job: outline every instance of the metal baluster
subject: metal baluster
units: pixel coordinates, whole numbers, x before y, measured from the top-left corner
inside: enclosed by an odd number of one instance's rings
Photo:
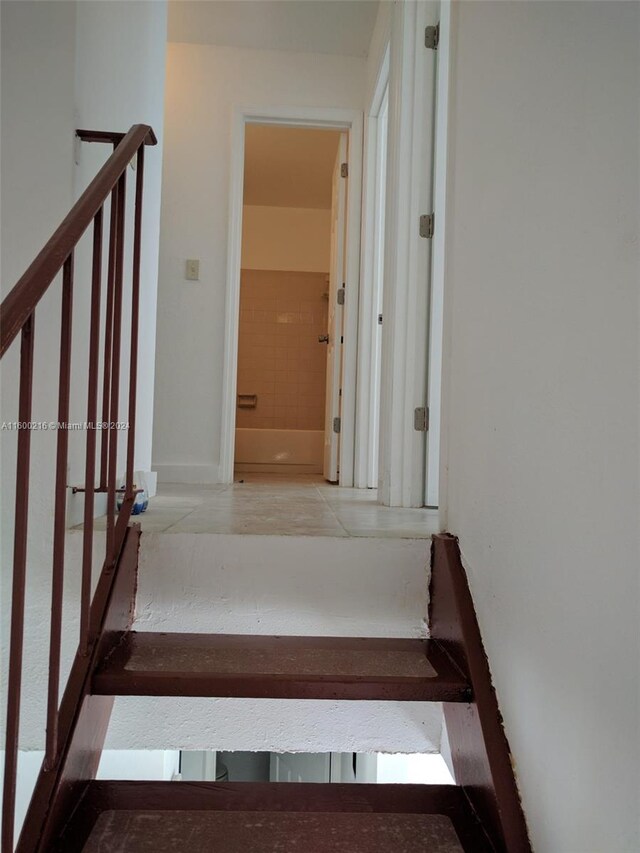
[[[85,473],[85,494],[84,511],[80,625],[80,652],[87,655],[90,642],[90,609],[93,545],[94,492],[95,482],[97,397],[98,387],[98,368],[100,333],[100,309],[102,258],[103,220],[103,208],[100,208],[94,219],[93,242],[92,278],[87,404],[87,427]]]
[[[72,252],[64,262],[63,271],[58,410],[57,453],[55,491],[51,614],[46,744],[45,757],[45,767],[50,770],[55,766],[58,752],[58,716],[64,570],[64,555],[66,520],[67,461],[68,457],[68,426],[70,393],[74,256]]]
[[[27,427],[18,431],[17,449],[16,492],[10,639],[8,673],[8,689],[2,823],[2,851],[13,851],[19,734],[19,727],[23,650],[29,489],[30,445],[31,433]],[[23,425],[30,423],[32,407],[34,336],[35,330],[33,312],[22,327],[21,337],[19,403],[18,420]]]
[[[141,235],[144,173],[144,144],[138,150],[137,161],[135,206],[132,283],[131,336],[128,431],[126,478],[126,497],[133,500],[135,496],[134,491],[133,479],[135,452],[137,373],[139,326],[140,263],[141,255]]]
[[[113,318],[113,307],[116,251],[117,251],[117,236],[118,184],[116,184],[111,193],[109,238],[107,284],[105,331],[103,369],[102,416],[103,425],[108,423],[110,406],[110,376],[112,356]],[[101,451],[100,488],[106,490],[107,486],[107,478],[109,443],[110,433],[104,426],[101,432]]]
[[[107,545],[106,558],[111,564],[116,558],[118,545],[115,541],[116,481],[117,473],[118,437],[115,425],[119,416],[119,395],[123,283],[124,240],[126,187],[126,170],[118,180],[118,192],[114,294],[113,333],[109,427],[109,452],[107,481]]]

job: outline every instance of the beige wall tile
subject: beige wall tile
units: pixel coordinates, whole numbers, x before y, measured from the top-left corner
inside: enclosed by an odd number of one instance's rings
[[[326,333],[328,306],[326,297],[327,281],[325,273],[283,272],[260,270],[243,270],[241,280],[239,349],[238,356],[238,393],[259,395],[256,409],[237,409],[237,426],[243,428],[265,428],[318,430],[324,428],[325,385],[326,379],[326,347],[317,342],[318,335]]]

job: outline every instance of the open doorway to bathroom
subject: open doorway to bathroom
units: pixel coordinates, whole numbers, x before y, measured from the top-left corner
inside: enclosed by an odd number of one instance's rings
[[[344,297],[339,294],[344,282],[347,175],[342,164],[347,162],[347,134],[338,130],[251,123],[245,129],[241,260],[238,333],[234,468],[236,479],[250,473],[315,475],[335,483],[339,477],[339,451]]]

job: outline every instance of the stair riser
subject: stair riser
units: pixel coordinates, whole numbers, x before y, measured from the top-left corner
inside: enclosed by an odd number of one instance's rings
[[[210,534],[142,533],[136,630],[142,631],[390,637],[422,637],[427,635],[426,617],[428,600],[428,543],[423,540],[278,536],[241,536]]]
[[[341,701],[308,699],[298,700],[189,697],[135,697],[124,696],[116,699],[106,744],[108,749],[167,749],[278,752],[360,752],[437,753],[440,749],[442,726],[442,705],[433,702]]]

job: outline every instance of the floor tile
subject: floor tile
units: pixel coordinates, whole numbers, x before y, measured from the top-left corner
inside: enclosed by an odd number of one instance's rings
[[[398,538],[427,538],[439,529],[438,512],[433,510],[385,507],[378,504],[376,490],[339,488],[314,475],[239,474],[244,481],[226,485],[161,484],[157,495],[150,500],[148,510],[134,519],[148,532],[336,536]],[[105,520],[104,516],[95,522],[95,529],[105,529]]]

